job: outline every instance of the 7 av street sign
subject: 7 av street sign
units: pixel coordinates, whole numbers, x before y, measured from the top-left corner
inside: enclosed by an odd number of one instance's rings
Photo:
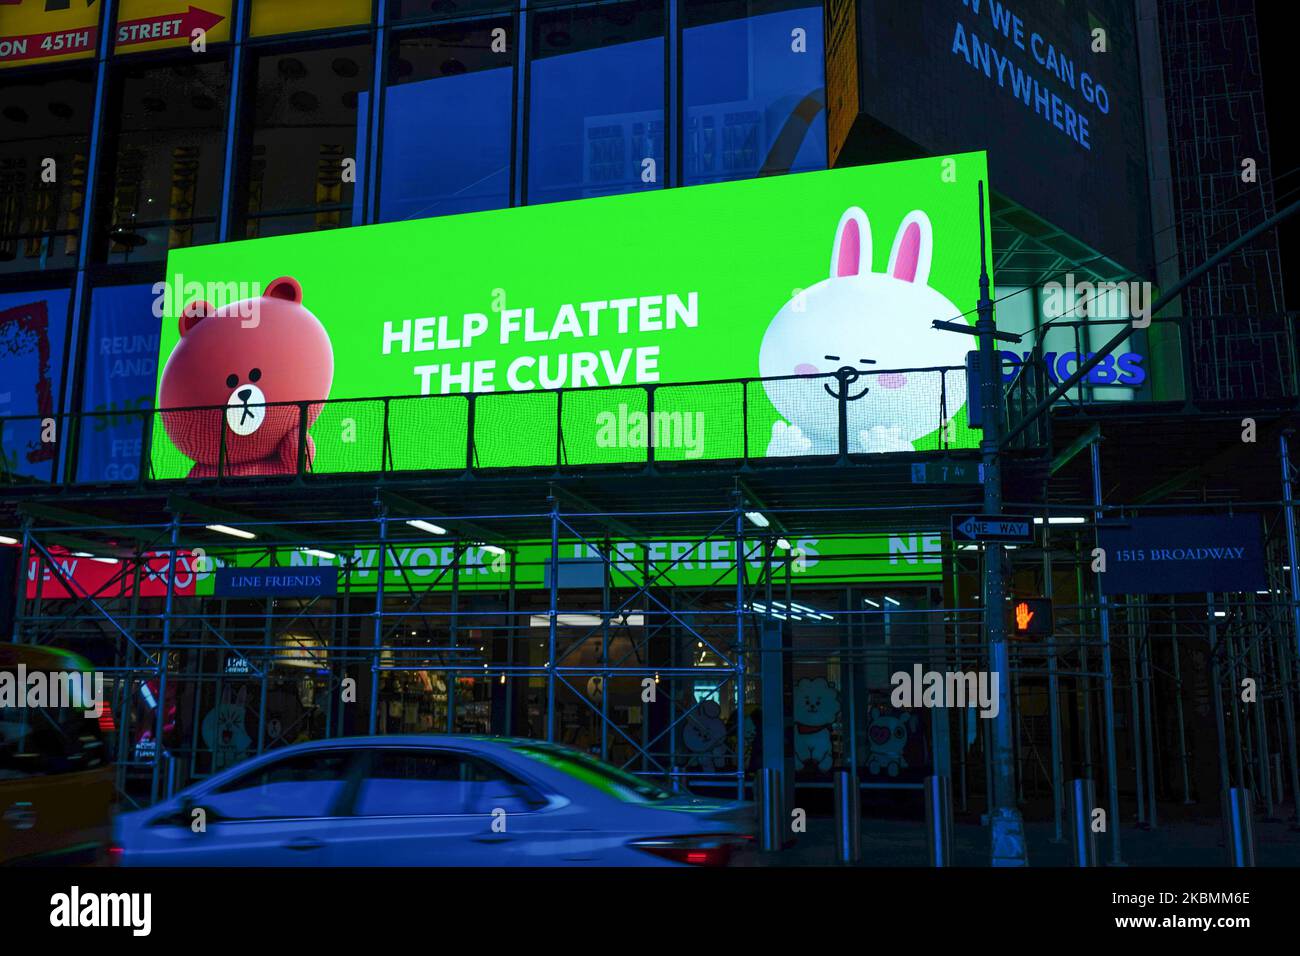
[[[1005,515],[999,516],[959,514],[952,516],[952,537],[954,541],[971,541],[1009,543],[1032,543],[1034,539],[1034,525],[1032,516],[1016,515]]]

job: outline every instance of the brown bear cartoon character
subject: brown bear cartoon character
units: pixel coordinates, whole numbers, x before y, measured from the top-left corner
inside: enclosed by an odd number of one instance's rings
[[[168,359],[162,377],[160,400],[162,423],[174,444],[195,463],[188,476],[197,478],[217,476],[219,463],[223,475],[237,476],[294,474],[298,469],[300,406],[280,403],[307,402],[307,427],[315,423],[332,384],[334,365],[331,342],[322,324],[303,304],[303,290],[296,279],[282,276],[269,284],[262,296],[217,308],[205,301],[194,301],[183,310],[179,322],[181,338]],[[305,467],[311,468],[315,450],[311,435],[306,436]]]

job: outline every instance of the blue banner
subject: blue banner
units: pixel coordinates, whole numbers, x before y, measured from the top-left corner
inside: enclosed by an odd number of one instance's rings
[[[1099,576],[1102,592],[1107,595],[1130,594],[1166,594],[1220,592],[1253,592],[1267,587],[1261,523],[1257,515],[1235,516],[1181,516],[1139,517],[1120,522],[1098,524],[1098,543],[1105,553],[1105,569]]]
[[[29,477],[48,482],[53,478],[62,437],[54,417],[59,410],[65,344],[71,295],[68,289],[0,294],[0,418],[11,416],[40,416],[25,421],[4,423],[2,442],[4,459],[2,470],[13,476]]]
[[[338,593],[338,569],[333,567],[270,567],[266,568],[216,568],[213,593],[216,597],[239,598],[272,597],[302,597],[329,596]]]
[[[85,347],[82,410],[97,414],[82,419],[76,478],[83,482],[133,481],[138,480],[146,418],[142,411],[151,408],[157,379],[160,321],[154,314],[155,291],[151,285],[99,287],[93,292],[89,330]]]

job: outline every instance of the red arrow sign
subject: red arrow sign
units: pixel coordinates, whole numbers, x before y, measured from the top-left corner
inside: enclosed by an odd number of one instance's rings
[[[222,15],[189,5],[187,11],[119,22],[116,29],[116,44],[118,48],[171,39],[188,42],[193,36],[195,30],[209,31],[226,18]],[[35,60],[73,53],[93,51],[96,46],[98,30],[94,25],[22,36],[0,37],[0,62]]]
[[[166,14],[118,23],[116,37],[116,47],[121,47],[170,39],[190,39],[196,30],[208,31],[225,19],[222,15],[191,6],[184,13]]]

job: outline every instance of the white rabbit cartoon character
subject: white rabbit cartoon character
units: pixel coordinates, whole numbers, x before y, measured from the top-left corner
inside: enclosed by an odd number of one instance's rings
[[[760,374],[766,379],[782,376],[822,376],[807,381],[796,378],[764,382],[765,390],[782,418],[774,423],[767,456],[836,454],[839,450],[839,402],[842,388],[846,397],[849,453],[913,451],[915,441],[943,426],[966,402],[966,383],[963,371],[895,371],[911,369],[962,366],[973,342],[965,336],[931,328],[932,320],[957,320],[961,310],[929,284],[934,238],[928,215],[917,209],[906,215],[897,231],[885,273],[872,273],[872,236],[866,212],[855,206],[845,210],[836,228],[828,278],[796,294],[771,320],[760,348]]]

